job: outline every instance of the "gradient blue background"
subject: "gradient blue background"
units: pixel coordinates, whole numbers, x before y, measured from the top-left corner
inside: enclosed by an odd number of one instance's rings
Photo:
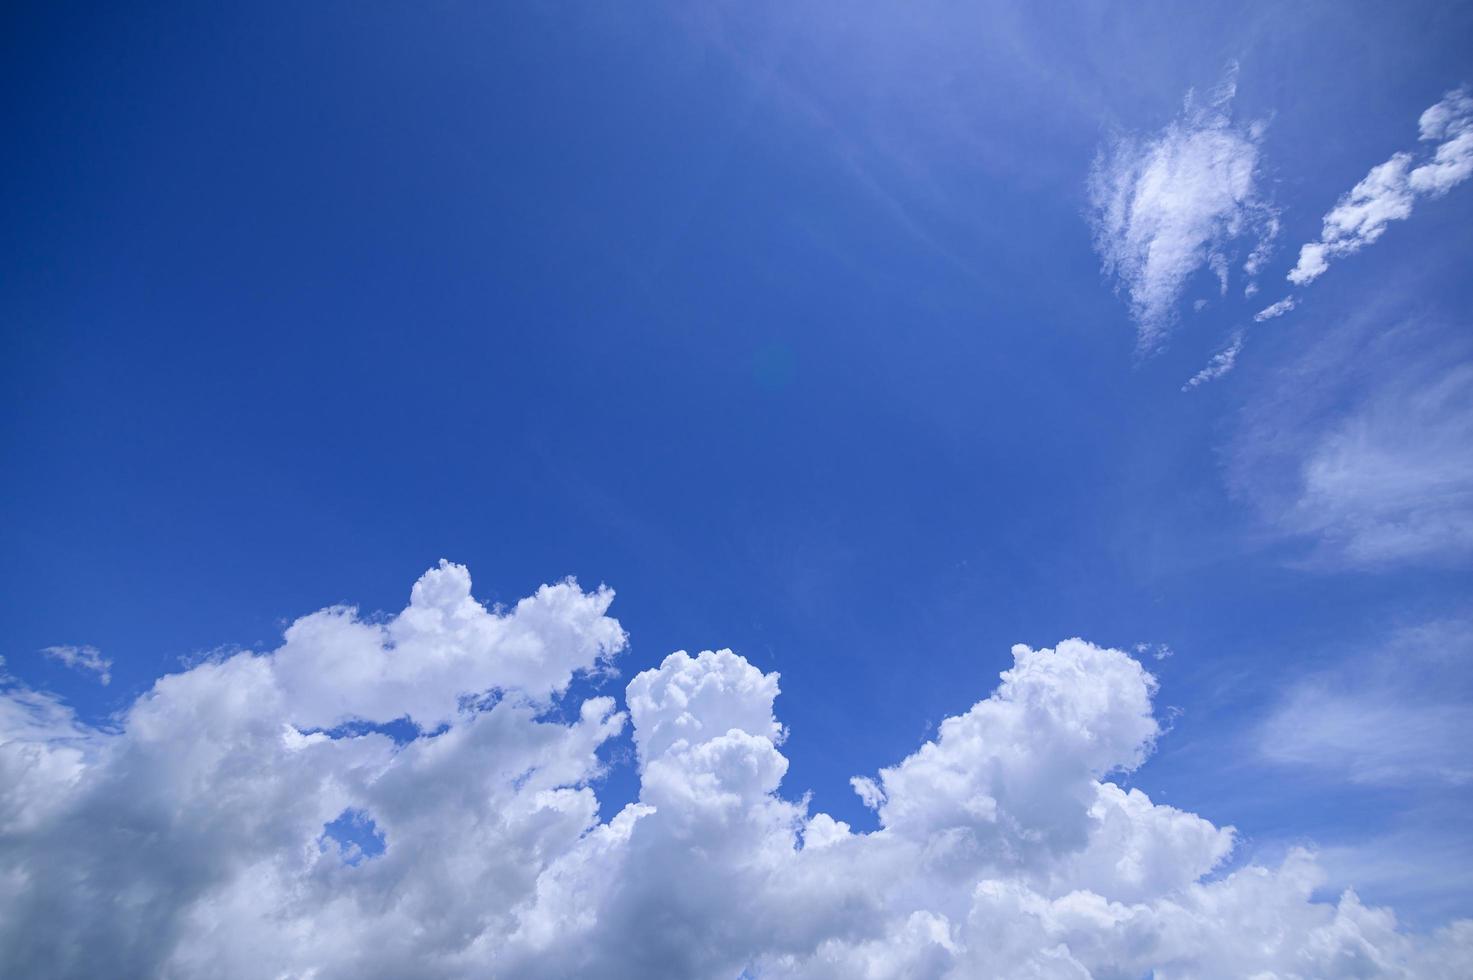
[[[1219,303],[1185,323],[1163,355],[1137,362],[1132,324],[1092,251],[1083,183],[1100,142],[1116,131],[1159,129],[1232,58],[1241,62],[1237,115],[1272,120],[1263,146],[1285,225],[1265,299],[1337,195],[1414,136],[1416,114],[1473,73],[1468,4],[1086,4],[1066,13],[979,5],[318,3],[168,6],[11,4],[0,18],[0,398],[0,616],[7,669],[103,720],[185,659],[222,646],[272,647],[285,621],[333,602],[396,611],[416,576],[443,556],[470,565],[479,598],[507,603],[563,575],[612,585],[633,646],[620,663],[625,679],[674,650],[729,646],[783,677],[778,715],[790,726],[788,791],[864,828],[873,825],[846,782],[909,753],[940,719],[987,695],[1014,642],[1169,643],[1177,656],[1155,663],[1174,729],[1135,781],[1166,801],[1240,827],[1249,848],[1370,836],[1394,824],[1402,792],[1307,779],[1258,763],[1240,745],[1286,680],[1372,640],[1386,627],[1462,609],[1468,569],[1447,564],[1382,570],[1306,568],[1224,480],[1223,443],[1262,366],[1326,331],[1412,270],[1433,282],[1412,304],[1453,317],[1468,308],[1473,197],[1465,188],[1396,229],[1354,272],[1327,277],[1295,319],[1257,335],[1237,374],[1186,396],[1178,389],[1252,307]],[[114,660],[112,685],[99,687],[37,652],[60,643],[95,645]],[[1452,788],[1422,801],[1430,822],[1455,829],[1468,793]],[[601,790],[607,812],[634,791],[626,765]],[[1424,907],[1473,913],[1467,895],[1442,895]]]

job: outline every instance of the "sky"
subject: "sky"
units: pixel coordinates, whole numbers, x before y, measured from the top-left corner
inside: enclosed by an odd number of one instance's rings
[[[100,7],[8,4],[0,20],[0,400],[0,973],[24,976],[424,976],[945,977],[1468,976],[1473,961],[1473,358],[1473,5],[1450,3],[401,4]]]

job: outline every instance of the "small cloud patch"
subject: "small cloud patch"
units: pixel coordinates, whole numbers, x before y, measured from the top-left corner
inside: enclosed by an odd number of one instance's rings
[[[92,645],[82,645],[57,645],[44,648],[40,651],[45,657],[59,662],[68,668],[82,672],[94,674],[101,685],[110,684],[110,670],[112,661],[102,656],[101,651]]]

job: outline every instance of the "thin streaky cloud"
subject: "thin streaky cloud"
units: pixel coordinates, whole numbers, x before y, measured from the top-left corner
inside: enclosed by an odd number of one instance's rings
[[[49,659],[54,660],[69,668],[80,672],[93,674],[102,685],[110,684],[112,660],[102,656],[101,652],[97,647],[85,645],[55,645],[44,648],[40,652]]]
[[[1297,299],[1292,294],[1264,308],[1254,315],[1255,322],[1261,322],[1278,317],[1294,309],[1297,304]]]
[[[1469,680],[1460,668],[1473,653],[1472,624],[1465,618],[1425,622],[1395,630],[1367,653],[1340,658],[1331,668],[1289,683],[1281,701],[1261,725],[1258,734],[1259,751],[1270,762],[1312,770],[1357,783],[1383,785],[1444,784],[1461,785],[1473,782],[1473,760],[1464,749],[1473,734],[1473,717],[1465,708],[1470,691]]]
[[[1243,331],[1234,332],[1228,346],[1215,354],[1204,368],[1199,371],[1182,386],[1182,391],[1188,391],[1225,375],[1235,367],[1236,360],[1243,346]]]
[[[1304,562],[1319,567],[1387,568],[1405,564],[1461,565],[1473,555],[1473,441],[1473,351],[1465,341],[1448,342],[1447,325],[1420,317],[1402,318],[1388,309],[1372,308],[1344,322],[1265,378],[1245,409],[1228,453],[1230,481],[1235,491],[1259,509],[1269,528],[1309,546]]]

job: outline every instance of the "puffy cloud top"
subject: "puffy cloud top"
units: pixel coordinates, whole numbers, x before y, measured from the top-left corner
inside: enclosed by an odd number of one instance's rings
[[[460,699],[496,689],[514,691],[541,703],[566,689],[575,673],[592,670],[621,651],[627,640],[618,622],[605,615],[614,597],[607,587],[587,594],[570,582],[543,586],[505,615],[489,611],[471,596],[471,580],[466,567],[443,561],[413,585],[409,607],[385,624],[364,623],[353,608],[331,608],[300,619],[286,631],[286,644],[272,656],[273,669],[289,702],[290,720],[304,728],[330,728],[354,719],[383,723],[406,716],[428,730],[453,720]]]
[[[937,738],[895,767],[881,771],[877,801],[882,825],[899,833],[923,836],[952,827],[997,840],[986,845],[1002,849],[1009,858],[1021,859],[1035,847],[1065,848],[1080,845],[1086,836],[1087,810],[1097,777],[1118,769],[1131,769],[1141,764],[1158,730],[1150,709],[1151,676],[1134,660],[1119,651],[1103,650],[1080,640],[1068,640],[1052,650],[1013,649],[1015,666],[1002,674],[999,690],[963,715],[944,720]]]
[[[734,730],[768,738],[775,743],[781,741],[781,727],[772,714],[778,691],[778,673],[765,674],[729,650],[715,652],[706,651],[693,658],[683,651],[670,654],[658,669],[646,671],[636,676],[627,689],[628,702],[636,727],[636,744],[645,763],[666,753],[674,744],[699,742]]]
[[[773,712],[779,681],[730,651],[674,654],[630,682],[626,695],[640,761],[640,797],[605,822],[598,815],[599,749],[626,727],[614,698],[596,697],[548,711],[575,674],[600,669],[625,643],[605,588],[588,594],[570,582],[543,588],[507,613],[490,612],[472,598],[466,569],[445,562],[415,585],[408,609],[382,624],[333,608],[297,620],[279,650],[209,662],[161,679],[106,731],[79,724],[64,705],[6,676],[0,698],[0,962],[9,976],[454,977],[1092,977],[1457,977],[1473,968],[1473,922],[1420,938],[1399,930],[1390,911],[1365,907],[1353,894],[1316,902],[1322,876],[1309,853],[1209,879],[1232,849],[1233,832],[1108,780],[1141,765],[1161,732],[1151,710],[1155,679],[1128,654],[1072,639],[1046,650],[1018,647],[997,688],[907,758],[858,784],[879,812],[881,828],[864,834],[784,793],[783,731]],[[408,718],[431,730],[403,743],[343,721]],[[349,826],[375,844],[367,848],[341,836]]]

